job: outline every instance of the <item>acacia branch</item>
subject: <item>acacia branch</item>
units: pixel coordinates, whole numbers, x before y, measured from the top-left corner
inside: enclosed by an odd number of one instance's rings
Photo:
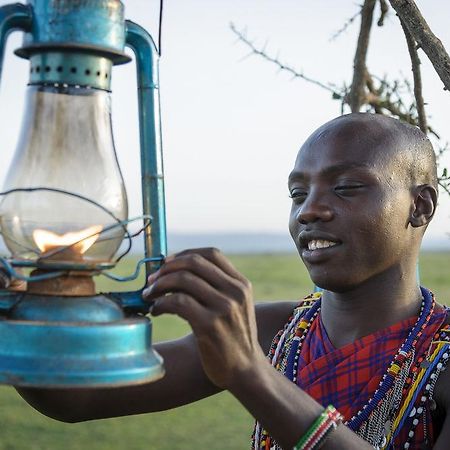
[[[434,67],[444,85],[446,90],[450,90],[450,57],[442,43],[432,31],[413,0],[389,0],[391,5],[395,10],[400,18],[404,23],[411,35],[427,55]]]
[[[346,21],[342,27],[331,36],[330,41],[334,40],[347,30],[347,29],[361,13],[359,10],[358,12],[348,19]]]
[[[233,23],[230,23],[230,29],[235,33],[238,38],[238,40],[246,44],[251,50],[251,54],[255,54],[274,64],[278,66],[279,70],[290,73],[293,78],[300,78],[306,81],[316,85],[332,93],[333,94],[333,98],[338,99],[342,98],[344,94],[343,92],[339,92],[331,86],[309,77],[300,72],[293,68],[283,63],[276,57],[272,57],[267,54],[264,48],[262,49],[257,48],[252,41],[249,40],[244,33],[238,30]]]
[[[379,0],[380,6],[380,16],[378,20],[377,25],[380,27],[384,25],[384,20],[389,10],[389,6],[388,5],[387,0]]]
[[[441,188],[443,188],[446,193],[450,195],[450,182],[448,177],[444,178],[440,177],[442,178],[438,178],[438,183]]]
[[[365,0],[361,12],[361,23],[360,32],[358,38],[357,47],[354,59],[354,65],[353,78],[349,95],[349,105],[352,112],[358,112],[364,102],[365,90],[366,59],[369,42],[370,33],[373,17],[373,13],[376,2],[376,0]]]
[[[421,63],[418,54],[415,40],[405,25],[404,21],[400,18],[400,22],[404,32],[411,60],[414,84],[414,95],[416,102],[416,106],[418,117],[418,123],[419,127],[424,133],[428,132],[427,122],[422,91],[422,85],[420,67]]]

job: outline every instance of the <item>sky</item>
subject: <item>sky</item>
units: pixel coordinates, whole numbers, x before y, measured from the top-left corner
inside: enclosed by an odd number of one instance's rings
[[[265,46],[268,53],[315,79],[340,85],[350,83],[359,22],[355,22],[335,40],[329,39],[358,9],[358,2],[351,0],[201,0],[169,0],[164,6],[160,76],[167,218],[169,238],[171,233],[234,232],[269,233],[286,233],[290,203],[287,187],[287,178],[300,145],[315,128],[340,114],[340,103],[332,100],[329,92],[281,72],[273,65],[257,56],[250,56],[247,47],[236,39],[229,26],[231,21],[259,46]],[[119,161],[127,187],[131,216],[140,214],[139,148],[135,72],[134,63],[114,67],[112,78],[112,107],[113,129]],[[9,162],[14,152],[19,129],[28,74],[28,62],[13,55],[12,51],[21,45],[21,33],[14,33],[8,41],[0,89],[0,123],[1,149],[0,180],[4,179]],[[388,74],[392,79],[410,75],[409,57],[397,18],[391,10],[383,28],[374,27],[368,58],[369,71],[381,77]],[[426,57],[421,54],[424,91],[431,123],[445,140],[450,140],[448,121],[450,98]],[[441,0],[422,0],[416,2],[436,34],[450,50],[450,4]],[[126,0],[126,17],[145,27],[157,39],[158,0]],[[450,199],[442,192],[439,210],[428,231],[429,239],[450,241],[446,233],[450,230]],[[443,162],[450,166],[450,155]],[[10,2],[0,0],[0,6]]]

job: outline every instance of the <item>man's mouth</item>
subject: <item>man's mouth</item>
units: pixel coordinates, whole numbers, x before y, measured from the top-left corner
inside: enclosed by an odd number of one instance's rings
[[[308,250],[313,251],[313,250],[330,248],[331,247],[338,245],[338,243],[333,241],[318,239],[315,239],[308,241],[307,246]]]

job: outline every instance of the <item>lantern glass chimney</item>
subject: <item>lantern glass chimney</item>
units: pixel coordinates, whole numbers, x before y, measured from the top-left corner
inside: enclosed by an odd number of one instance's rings
[[[13,191],[4,196],[0,206],[0,226],[5,243],[14,257],[22,259],[54,259],[72,262],[105,262],[112,258],[120,245],[124,235],[124,227],[117,223],[126,219],[128,213],[126,192],[115,152],[111,124],[110,95],[108,91],[70,86],[32,86],[28,87],[25,111],[19,142],[5,182],[3,191]]]

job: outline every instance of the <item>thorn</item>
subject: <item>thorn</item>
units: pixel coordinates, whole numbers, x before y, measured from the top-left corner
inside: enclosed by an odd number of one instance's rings
[[[253,52],[251,52],[249,53],[239,60],[238,61],[239,63],[244,61],[249,58],[249,57],[253,55]]]

